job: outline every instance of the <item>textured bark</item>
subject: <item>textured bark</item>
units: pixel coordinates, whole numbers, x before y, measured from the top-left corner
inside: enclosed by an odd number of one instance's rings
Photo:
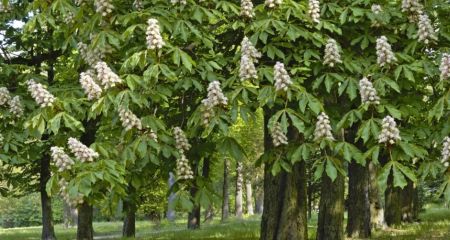
[[[64,228],[68,229],[67,228],[76,226],[77,218],[78,216],[77,209],[70,206],[70,204],[65,201],[63,203],[63,212],[64,210],[63,220]]]
[[[317,240],[339,240],[344,239],[344,230],[343,226],[344,220],[344,178],[339,172],[334,182],[333,182],[324,172],[322,176],[321,193],[317,233]]]
[[[204,220],[205,222],[210,221],[212,221],[214,217],[214,208],[212,204],[210,204],[205,212],[205,220]]]
[[[387,187],[385,195],[386,209],[385,216],[387,225],[390,226],[398,225],[401,223],[402,217],[402,189],[398,187],[394,187],[393,181],[393,177],[392,173],[391,173],[388,178]]]
[[[199,204],[197,203],[198,204],[194,204],[194,206],[192,210],[188,215],[188,229],[198,229],[200,228],[201,214],[201,208]],[[203,162],[202,175],[205,179],[209,177],[210,164],[210,160],[209,158],[205,158]],[[193,184],[190,190],[191,197],[194,199],[198,190],[198,186],[194,184]],[[198,167],[194,166],[194,170]]]
[[[176,195],[172,192],[171,192],[168,198],[168,208],[166,216],[169,221],[174,221],[176,217],[176,213],[175,211],[173,202],[175,201],[176,197]],[[173,173],[171,172],[170,171],[169,176],[168,183],[169,189],[173,189],[172,188],[175,183],[175,177]]]
[[[378,228],[385,229],[387,226],[385,221],[384,210],[384,206],[377,179],[377,175],[378,167],[371,162],[368,164],[369,170],[369,194],[370,208],[371,224],[373,228]]]
[[[246,201],[247,213],[248,215],[252,215],[254,214],[253,201],[253,194],[252,185],[251,181],[247,180],[246,183]]]
[[[223,182],[223,187],[222,192],[223,196],[222,201],[222,215],[221,220],[224,221],[229,218],[229,212],[230,208],[229,205],[229,166],[228,161],[225,157],[224,162]]]
[[[122,234],[123,237],[135,237],[136,231],[136,212],[137,208],[135,203],[132,201],[124,201],[123,205],[123,209],[125,214],[123,225]]]
[[[56,239],[54,229],[53,223],[52,206],[51,199],[48,195],[46,191],[46,184],[50,177],[50,156],[44,155],[41,160],[40,169],[40,193],[41,197],[42,219],[42,228],[41,239],[46,240],[51,240]]]
[[[236,185],[235,204],[235,215],[238,219],[243,217],[243,166],[242,162],[238,161],[237,160],[236,167]]]
[[[349,182],[348,201],[348,219],[346,231],[348,237],[368,238],[371,234],[370,213],[369,190],[369,179],[368,168],[359,164],[352,160],[348,167]]]
[[[78,210],[78,221],[77,236],[77,240],[93,240],[93,224],[92,226],[93,218],[93,208],[89,203],[85,202],[83,204],[79,205]]]
[[[412,181],[408,179],[408,183],[406,187],[402,190],[402,221],[409,222],[413,222],[418,220],[418,213],[420,208],[418,205],[418,193],[417,189],[415,185]]]

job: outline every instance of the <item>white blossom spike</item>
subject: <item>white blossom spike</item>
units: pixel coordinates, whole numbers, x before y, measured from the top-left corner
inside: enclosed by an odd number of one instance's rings
[[[137,10],[139,11],[143,9],[144,5],[142,1],[143,0],[135,0],[133,3],[133,7]]]
[[[449,167],[450,151],[450,137],[445,137],[443,141],[443,146],[441,154],[442,156],[441,162],[443,163],[445,167]]]
[[[18,96],[16,96],[12,98],[9,103],[9,110],[14,116],[18,118],[22,116],[24,111],[21,101],[20,97]]]
[[[282,4],[282,0],[265,0],[265,5],[270,8],[273,8]]]
[[[256,15],[255,14],[253,10],[253,4],[251,0],[241,0],[241,10],[240,15],[248,18],[252,18]]]
[[[445,52],[442,56],[440,66],[439,68],[440,72],[440,78],[443,80],[450,78],[450,54],[446,53]]]
[[[332,134],[332,129],[330,123],[330,121],[328,115],[324,112],[322,112],[318,115],[316,125],[314,132],[314,141],[319,141],[323,139],[332,140],[334,140],[334,138]]]
[[[100,14],[104,17],[110,14],[111,14],[114,9],[114,5],[111,2],[111,0],[95,0],[94,2],[96,10],[96,12]]]
[[[180,154],[184,154],[184,152],[188,151],[191,147],[185,134],[181,128],[179,127],[175,127],[173,131],[175,140],[175,146],[179,152]]]
[[[418,35],[419,41],[424,43],[427,44],[431,41],[429,40],[437,40],[436,33],[432,25],[431,21],[428,16],[429,15],[423,14],[419,16],[418,29]]]
[[[4,143],[4,137],[0,132],[0,147],[2,147]]]
[[[395,121],[392,117],[388,115],[383,119],[382,124],[382,130],[378,137],[378,142],[380,143],[384,143],[390,145],[392,145],[401,140],[400,133],[399,129],[398,129]]]
[[[142,128],[142,124],[140,119],[131,111],[130,110],[123,107],[120,107],[119,110],[119,116],[122,123],[122,125],[125,129],[125,131],[128,131],[134,128],[141,130]]]
[[[388,39],[384,36],[380,36],[376,41],[376,43],[377,63],[382,67],[386,65],[394,62],[397,61],[397,60],[392,50],[391,46],[388,42]]]
[[[104,57],[104,53],[98,49],[90,50],[88,46],[85,44],[81,42],[79,43],[78,43],[77,47],[81,57],[90,67],[94,67],[98,61],[99,62]]]
[[[320,23],[320,4],[319,0],[309,0],[308,7],[308,13],[314,23]]]
[[[261,58],[262,54],[256,49],[248,38],[248,37],[245,36],[242,41],[241,44],[241,54],[246,56],[251,59],[254,63],[257,63],[259,58]]]
[[[207,90],[207,103],[211,105],[211,107],[213,107],[221,105],[225,106],[228,105],[228,99],[223,93],[219,81],[212,81],[214,82],[210,82],[208,87]]]
[[[241,55],[240,67],[239,74],[240,80],[243,81],[253,79],[257,79],[258,75],[257,76],[257,71],[252,59],[250,58],[246,55]]]
[[[283,145],[287,145],[288,143],[288,139],[286,135],[282,129],[281,124],[278,122],[276,122],[272,128],[270,133],[272,138],[273,145],[276,147]]]
[[[278,91],[287,91],[289,87],[292,83],[291,79],[288,73],[285,68],[283,63],[277,61],[274,67],[274,79],[275,83],[274,84],[277,92]]]
[[[47,90],[45,86],[39,83],[37,83],[33,80],[29,80],[28,82],[27,80],[28,90],[35,101],[41,108],[53,106],[54,101],[55,103],[56,98]]]
[[[372,83],[365,77],[359,81],[359,88],[361,99],[363,104],[372,104],[376,105],[380,104],[380,99],[375,88],[374,88]]]
[[[102,90],[99,85],[95,82],[92,76],[92,75],[87,72],[82,72],[80,75],[80,80],[79,80],[81,85],[88,97],[88,100],[92,100],[100,98],[101,94],[102,94]]]
[[[178,177],[180,180],[184,180],[193,179],[194,177],[193,172],[189,164],[189,162],[184,153],[180,153],[180,157],[178,159],[177,157],[176,166],[176,173]]]
[[[115,86],[117,84],[121,83],[122,81],[117,74],[112,71],[105,62],[99,62],[95,65],[95,69],[97,73],[97,77],[100,81],[105,90]]]
[[[381,13],[383,11],[381,5],[377,4],[373,4],[371,7],[371,11],[375,14],[377,15]]]
[[[334,64],[342,63],[341,56],[339,52],[339,48],[337,42],[333,39],[329,39],[327,42],[325,49],[325,53],[324,60],[323,64],[328,65],[329,67],[333,67],[336,65]]]
[[[146,33],[146,37],[147,45],[148,49],[160,49],[166,44],[163,40],[160,32],[160,28],[158,20],[151,18],[152,19],[148,19],[148,25]]]
[[[0,87],[0,106],[4,106],[8,104],[11,99],[11,97],[10,93],[6,87]]]
[[[66,170],[70,170],[74,164],[74,162],[65,152],[63,148],[54,146],[55,147],[51,147],[51,156],[59,172],[62,172]]]
[[[185,0],[171,0],[171,3],[174,5],[178,4],[185,5],[187,4],[187,1]]]
[[[68,146],[72,153],[74,154],[76,158],[82,162],[91,162],[95,159],[99,157],[99,154],[76,139],[71,137],[68,140]]]

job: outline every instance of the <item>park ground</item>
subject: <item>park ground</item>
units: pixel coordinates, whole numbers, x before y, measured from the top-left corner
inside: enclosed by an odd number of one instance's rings
[[[202,224],[202,228],[194,231],[190,230],[186,230],[185,219],[180,219],[173,223],[164,221],[157,223],[146,221],[139,221],[136,223],[137,239],[152,239],[163,240],[174,239],[179,240],[186,239],[207,240],[220,239],[235,240],[242,239],[255,240],[259,238],[260,216],[254,216],[243,220],[231,219],[222,224],[218,219]],[[374,232],[372,239],[386,240],[389,239],[403,240],[410,239],[422,239],[433,240],[437,239],[450,240],[450,209],[434,206],[428,206],[425,211],[420,214],[420,222],[404,224],[396,227]],[[24,228],[0,229],[0,240],[29,240],[40,239],[41,227],[27,227]],[[98,222],[94,223],[95,235],[95,239],[120,239],[122,222]],[[76,233],[76,228],[63,229],[63,225],[56,225],[56,230],[57,238],[61,240],[70,239],[75,239]],[[314,240],[317,219],[314,215],[309,223],[309,238]]]

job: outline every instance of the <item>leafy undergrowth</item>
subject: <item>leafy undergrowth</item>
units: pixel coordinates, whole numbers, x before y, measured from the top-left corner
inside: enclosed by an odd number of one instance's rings
[[[259,234],[260,218],[256,216],[243,220],[231,219],[223,224],[217,220],[202,224],[202,228],[198,230],[192,231],[186,230],[186,224],[184,218],[172,223],[164,221],[158,224],[142,221],[137,222],[137,238],[142,240],[153,239],[159,240],[178,239],[192,239],[205,240],[224,239],[231,240],[244,239],[259,239]],[[380,239],[378,240],[391,239],[409,240],[416,239],[439,239],[446,240],[450,239],[450,209],[438,208],[432,208],[421,214],[421,223],[407,224],[382,231],[375,231],[372,239]],[[40,227],[29,227],[27,228],[0,229],[0,239],[5,240],[15,240],[19,239],[28,240],[40,239]],[[95,234],[95,239],[120,239],[121,229],[121,222],[94,223]],[[56,225],[56,231],[58,239],[74,239],[76,234],[76,228],[67,229],[63,229],[61,225]],[[310,240],[315,238],[315,227],[317,220],[314,216],[308,227]]]

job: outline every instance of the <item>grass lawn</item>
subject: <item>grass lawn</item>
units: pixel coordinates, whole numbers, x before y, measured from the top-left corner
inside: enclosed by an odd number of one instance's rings
[[[186,224],[184,218],[172,223],[164,222],[157,224],[146,221],[141,221],[137,222],[137,239],[156,239],[161,240],[174,239],[178,240],[183,239],[199,239],[203,240],[214,239],[244,239],[258,239],[259,235],[260,218],[256,216],[243,220],[231,219],[225,223],[221,223],[217,220],[202,225],[202,229],[194,231],[190,231],[186,230]],[[421,215],[422,222],[418,223],[407,224],[394,228],[388,229],[384,231],[375,231],[372,239],[399,239],[403,240],[410,239],[435,239],[450,240],[450,210],[441,208],[430,208]],[[26,228],[0,229],[0,240],[28,240],[40,239],[41,227],[28,227]],[[94,223],[95,235],[95,239],[120,239],[121,229],[122,222],[102,222],[100,223]],[[61,225],[56,225],[56,232],[58,239],[74,239],[76,234],[76,229],[63,229]],[[314,239],[317,219],[313,218],[309,225],[309,235],[310,239]]]

